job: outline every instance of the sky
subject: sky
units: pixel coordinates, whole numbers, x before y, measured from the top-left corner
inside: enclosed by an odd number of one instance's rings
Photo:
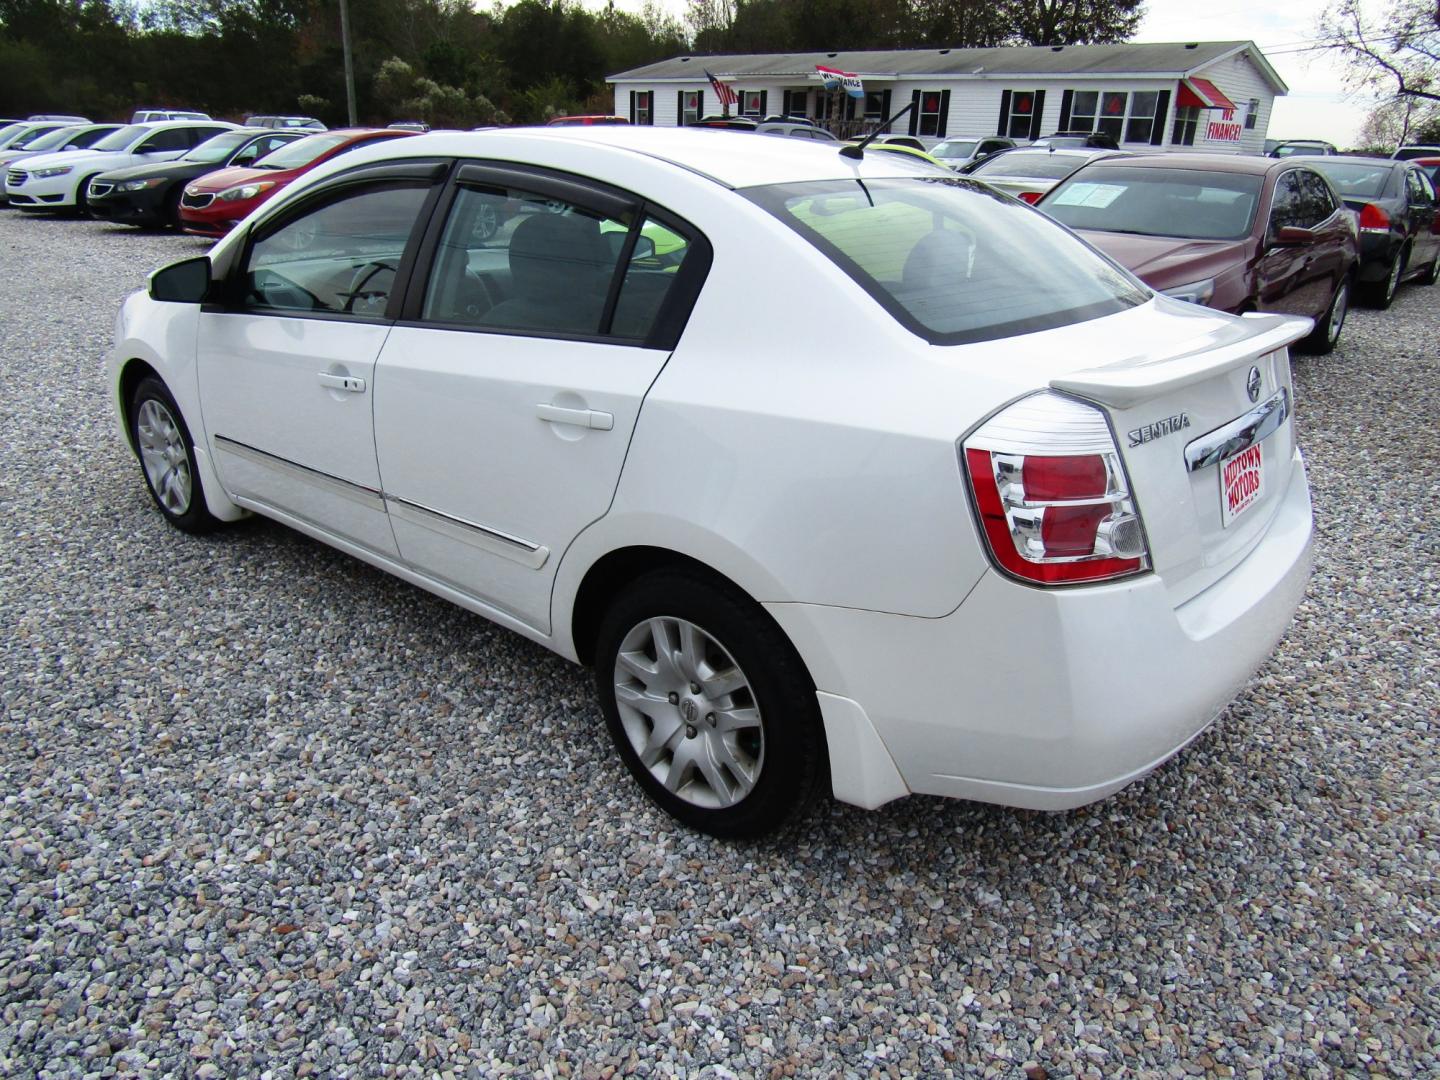
[[[1315,41],[1317,19],[1327,0],[1183,0],[1146,0],[1146,14],[1134,40],[1144,42],[1254,40],[1289,88],[1288,95],[1276,99],[1267,137],[1276,138],[1318,138],[1346,147],[1351,144],[1373,103],[1363,95],[1348,91],[1343,82],[1343,69],[1327,56],[1304,50]],[[684,0],[659,0],[664,8],[683,18],[687,5]],[[639,11],[643,0],[617,0],[617,7]],[[589,0],[590,6],[599,6],[602,0]]]

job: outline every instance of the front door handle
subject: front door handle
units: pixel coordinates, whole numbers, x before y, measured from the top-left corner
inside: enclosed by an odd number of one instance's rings
[[[614,414],[595,410],[568,408],[542,403],[536,405],[536,413],[539,418],[550,423],[571,425],[594,430],[612,430],[614,426]]]
[[[339,375],[326,372],[320,372],[317,377],[321,386],[332,389],[357,393],[364,393],[366,389],[366,383],[364,379],[347,375]]]

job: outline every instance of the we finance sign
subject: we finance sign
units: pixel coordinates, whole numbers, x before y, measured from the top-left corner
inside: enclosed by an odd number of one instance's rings
[[[1203,137],[1206,142],[1228,145],[1238,144],[1241,140],[1245,127],[1246,108],[1242,105],[1235,108],[1222,110],[1209,110],[1205,121]]]

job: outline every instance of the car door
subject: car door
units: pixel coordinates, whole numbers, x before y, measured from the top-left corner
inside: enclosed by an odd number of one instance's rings
[[[473,163],[462,168],[420,261],[425,270],[407,298],[405,315],[386,340],[376,371],[376,445],[385,497],[401,556],[416,570],[543,632],[548,631],[551,582],[563,551],[585,526],[605,513],[610,504],[643,398],[666,362],[709,263],[709,245],[690,227],[633,196],[535,170]]]
[[[1311,247],[1307,276],[1306,289],[1316,307],[1302,313],[1318,318],[1324,315],[1339,283],[1350,268],[1352,246],[1349,213],[1324,177],[1314,169],[1299,169],[1299,178],[1306,201],[1306,217],[1317,219],[1310,227],[1316,236]]]
[[[1437,220],[1436,193],[1429,179],[1421,169],[1412,167],[1406,170],[1406,195],[1412,231],[1411,250],[1408,267],[1412,270],[1430,265],[1440,247],[1440,234],[1436,233]]]
[[[375,455],[372,410],[373,366],[392,324],[390,305],[396,280],[403,280],[431,200],[438,194],[439,166],[420,164],[369,168],[341,177],[254,228],[223,286],[223,302],[201,310],[197,344],[199,394],[211,450],[223,485],[238,503],[315,528],[364,549],[392,556],[397,551],[384,506]]]
[[[1310,228],[1319,222],[1311,195],[1303,187],[1299,169],[1290,169],[1277,176],[1272,196],[1268,223],[1257,264],[1257,307],[1259,311],[1312,316],[1321,305],[1316,275],[1312,267],[1314,257],[1313,244],[1280,243],[1279,232],[1284,227]]]

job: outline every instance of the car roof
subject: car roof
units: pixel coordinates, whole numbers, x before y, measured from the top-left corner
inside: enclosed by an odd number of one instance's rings
[[[1272,170],[1299,167],[1295,160],[1219,153],[1172,153],[1164,154],[1138,155],[1115,160],[1115,164],[1126,167],[1219,172],[1258,175],[1264,175]],[[1306,164],[1315,159],[1303,158],[1301,162]],[[1112,159],[1103,159],[1108,165]]]
[[[519,153],[527,146],[541,147],[562,142],[652,158],[707,177],[727,187],[738,188],[805,181],[853,179],[857,177],[934,176],[933,168],[921,161],[909,162],[904,155],[889,153],[867,155],[858,161],[840,155],[837,143],[777,138],[737,140],[733,132],[717,129],[612,125],[510,129],[477,132],[433,133],[406,140],[406,147],[367,153],[367,158],[428,153],[463,156],[482,155],[493,145],[496,152]]]
[[[1313,159],[1323,165],[1337,165],[1356,164],[1374,167],[1383,166],[1391,168],[1403,168],[1414,163],[1413,160],[1397,159],[1386,157],[1350,155],[1328,155],[1322,158]]]

